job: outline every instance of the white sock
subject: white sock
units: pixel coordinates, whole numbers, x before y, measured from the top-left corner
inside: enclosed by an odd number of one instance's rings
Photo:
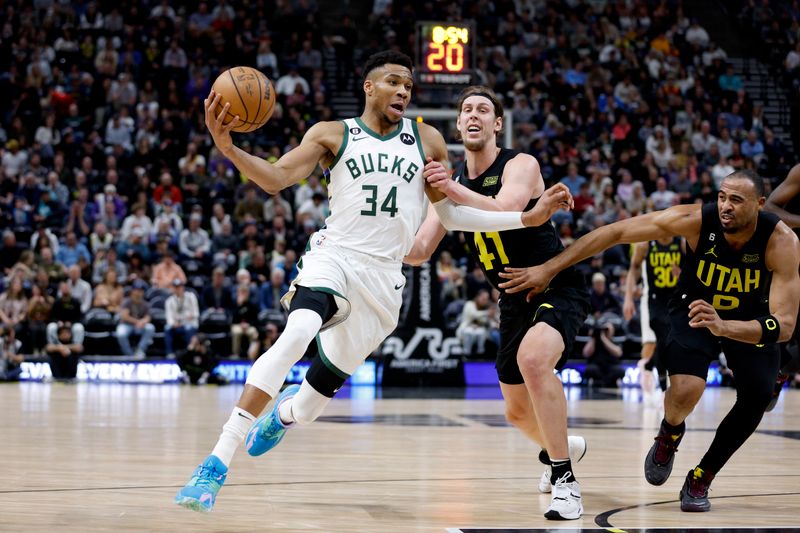
[[[295,422],[291,409],[293,397],[279,404],[279,416],[280,420],[284,425],[289,426]]]
[[[238,446],[244,441],[247,433],[257,417],[238,407],[235,406],[230,417],[223,427],[222,432],[211,454],[219,458],[224,465],[228,468]]]

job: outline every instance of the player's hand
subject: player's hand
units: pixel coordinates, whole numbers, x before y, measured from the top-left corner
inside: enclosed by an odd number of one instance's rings
[[[626,321],[630,321],[635,313],[635,308],[634,304],[633,299],[629,297],[625,297],[623,305],[623,315]]]
[[[509,293],[514,293],[523,291],[529,289],[526,299],[529,301],[537,294],[543,292],[548,286],[554,275],[547,270],[544,265],[523,268],[506,267],[504,272],[499,272],[498,275],[502,278],[509,280],[501,283],[497,286]]]
[[[430,157],[426,157],[426,166],[423,169],[423,177],[432,187],[439,190],[446,195],[453,183],[450,172],[441,162],[434,160]]]
[[[221,100],[221,94],[217,94],[212,90],[209,95],[204,101],[205,113],[205,123],[218,149],[224,154],[228,153],[233,147],[232,139],[230,133],[234,126],[239,123],[239,117],[238,115],[226,125],[222,124],[228,112],[230,104],[226,103],[219,114],[215,116],[214,112]]]
[[[548,221],[553,214],[560,210],[571,210],[574,206],[574,201],[567,187],[563,183],[559,183],[547,189],[546,189],[532,209],[523,213],[522,218],[523,223],[529,227],[534,226],[540,226]]]
[[[707,328],[710,332],[716,336],[724,336],[724,322],[719,316],[715,308],[704,300],[695,300],[689,304],[689,325],[694,328]]]

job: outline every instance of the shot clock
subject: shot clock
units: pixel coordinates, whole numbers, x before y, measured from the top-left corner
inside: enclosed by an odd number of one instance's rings
[[[460,23],[426,21],[417,23],[417,61],[416,70],[418,83],[432,85],[468,85],[472,80],[474,52],[474,41],[475,33],[472,25]]]

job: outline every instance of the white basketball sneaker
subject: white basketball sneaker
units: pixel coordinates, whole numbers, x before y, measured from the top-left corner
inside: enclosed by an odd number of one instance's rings
[[[587,444],[585,438],[578,436],[568,436],[568,447],[570,460],[576,463],[580,461],[584,456],[587,450]],[[547,465],[540,479],[538,488],[541,493],[550,493],[552,489],[551,480],[550,480],[552,472],[551,466]]]
[[[583,512],[582,501],[580,491],[580,487],[577,481],[569,482],[565,481],[569,474],[568,472],[553,485],[551,503],[544,515],[548,520],[574,520],[580,518]]]

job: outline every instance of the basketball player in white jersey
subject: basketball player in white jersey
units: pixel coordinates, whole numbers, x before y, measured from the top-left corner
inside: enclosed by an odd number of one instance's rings
[[[545,192],[535,209],[525,212],[488,212],[457,205],[426,185],[422,173],[427,159],[447,164],[447,149],[441,134],[433,127],[403,118],[412,90],[412,60],[402,53],[387,50],[369,57],[364,68],[365,110],[360,117],[341,121],[316,123],[305,135],[300,145],[271,164],[234,146],[229,133],[234,123],[222,125],[229,106],[214,116],[220,97],[212,92],[205,102],[206,123],[218,149],[245,175],[272,195],[306,178],[318,164],[330,170],[329,190],[331,213],[324,228],[310,237],[308,250],[298,264],[300,271],[281,303],[289,310],[286,328],[276,343],[254,363],[242,394],[210,455],[198,466],[187,485],[176,494],[176,504],[198,511],[211,511],[235,451],[244,439],[249,455],[261,455],[278,444],[289,428],[313,422],[345,381],[396,327],[405,279],[401,272],[402,260],[412,246],[425,212],[424,193],[429,197],[446,228],[472,231],[519,229],[572,203],[566,187],[554,187]],[[294,384],[278,394],[287,374],[316,336],[319,352],[300,387]],[[278,397],[272,410],[256,420],[271,399]]]

